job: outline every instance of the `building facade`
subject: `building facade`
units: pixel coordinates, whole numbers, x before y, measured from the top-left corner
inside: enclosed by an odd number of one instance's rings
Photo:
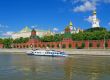
[[[25,28],[24,28],[20,31],[12,34],[12,38],[14,39],[22,37],[24,38],[32,36],[31,35],[31,29],[30,28],[26,26]],[[44,30],[40,30],[36,29],[36,35],[40,37],[42,37],[49,34],[54,35],[54,33],[52,33],[49,29],[48,31]]]

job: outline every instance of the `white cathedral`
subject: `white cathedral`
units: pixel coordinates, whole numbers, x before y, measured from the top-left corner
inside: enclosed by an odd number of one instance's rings
[[[99,23],[99,19],[98,21],[96,14],[96,11],[93,11],[92,22],[92,28],[100,27]]]
[[[73,22],[72,24],[71,20],[69,26],[72,34],[79,33],[80,31],[84,31],[82,29],[78,28],[77,29],[74,25],[73,27]]]

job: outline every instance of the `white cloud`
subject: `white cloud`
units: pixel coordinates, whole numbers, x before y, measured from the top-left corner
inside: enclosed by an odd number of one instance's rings
[[[110,27],[110,22],[108,24]]]
[[[87,21],[91,23],[92,21],[92,16],[89,16],[89,17],[85,19]]]
[[[101,3],[102,4],[110,3],[110,0],[64,0],[64,1],[68,2],[66,1],[71,2],[72,6],[73,4],[73,9],[71,9],[75,12],[81,12],[92,11],[97,9],[97,5],[98,7]],[[77,6],[74,6],[75,5]]]
[[[5,25],[0,24],[0,28],[9,28],[7,27],[9,26]]]
[[[58,31],[58,28],[53,28],[53,31]]]
[[[82,2],[84,2],[89,1],[93,3],[110,3],[110,0],[67,0],[75,3]]]
[[[3,33],[3,36],[10,36],[15,32],[9,31],[5,33]]]
[[[78,6],[73,9],[75,13],[76,12],[83,12],[88,11],[92,11],[96,9],[96,5],[95,4],[88,1],[87,1],[82,5]]]
[[[30,27],[32,28],[37,28],[37,25],[33,25],[33,26]]]

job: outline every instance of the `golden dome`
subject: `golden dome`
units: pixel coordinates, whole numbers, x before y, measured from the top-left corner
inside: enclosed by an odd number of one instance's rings
[[[96,14],[96,11],[94,9],[93,14]]]

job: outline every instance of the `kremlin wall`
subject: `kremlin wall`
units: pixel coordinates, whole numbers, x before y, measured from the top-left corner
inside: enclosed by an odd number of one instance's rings
[[[3,44],[0,44],[0,48],[3,48]]]
[[[84,48],[94,48],[92,49],[97,48],[101,48],[102,49],[106,46],[103,44],[105,44],[104,40],[92,40],[78,41],[73,41],[70,35],[71,35],[71,32],[69,27],[64,29],[66,30],[65,31],[63,40],[59,42],[43,42],[36,38],[36,31],[33,29],[31,33],[30,39],[27,43],[17,44],[13,44],[12,47],[15,48],[31,48],[29,47],[34,48],[47,48],[45,47],[54,48],[74,48],[72,49],[77,48],[81,48],[83,43],[84,45],[83,49]],[[107,42],[108,46],[105,48],[110,48],[110,40],[105,41]],[[93,46],[90,46],[90,42],[92,45]],[[98,47],[97,44],[100,44]]]

